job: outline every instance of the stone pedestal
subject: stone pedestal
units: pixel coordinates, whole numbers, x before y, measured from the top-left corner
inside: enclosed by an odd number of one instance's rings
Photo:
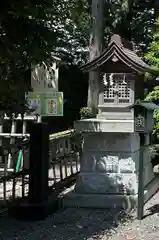
[[[138,186],[137,185],[137,177],[136,172],[138,167],[139,149],[139,137],[137,134],[115,133],[84,133],[84,144],[83,155],[81,161],[81,170],[76,186],[76,190],[79,194],[79,192],[84,193],[115,194],[136,194]]]
[[[95,131],[85,132],[83,133],[84,139],[83,153],[81,157],[81,170],[73,193],[67,196],[64,201],[64,204],[68,206],[89,207],[111,207],[118,206],[126,208],[133,206],[136,202],[138,190],[138,181],[139,159],[140,142],[139,135],[133,132],[129,126],[130,132],[119,132],[118,125],[114,126],[114,132],[106,132],[107,126],[107,122],[102,121],[103,131],[97,127]],[[144,159],[144,179],[145,187],[154,177],[152,170],[148,148],[145,148]],[[86,122],[82,121],[77,123],[77,129],[79,130]],[[91,119],[88,126],[92,126]],[[124,126],[120,126],[120,128],[124,128]],[[134,125],[130,122],[131,126]],[[98,121],[100,125],[100,120],[98,120]]]

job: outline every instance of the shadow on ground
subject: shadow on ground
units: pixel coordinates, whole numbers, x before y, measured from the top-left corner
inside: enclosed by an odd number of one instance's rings
[[[146,209],[146,211],[148,211],[144,216],[143,218],[145,218],[149,216],[151,216],[155,214],[159,213],[159,204],[156,204]]]
[[[68,208],[59,210],[55,213],[49,216],[46,220],[33,222],[24,222],[13,219],[10,217],[6,216],[0,219],[0,231],[2,238],[6,240],[10,239],[23,240],[21,239],[34,240],[44,239],[51,240],[79,240],[90,239],[88,240],[100,239],[99,236],[109,236],[116,231],[115,229],[121,221],[123,222],[129,219],[130,220],[131,216],[123,212],[122,209],[103,209],[105,210],[97,209],[82,209],[84,208],[72,209]]]

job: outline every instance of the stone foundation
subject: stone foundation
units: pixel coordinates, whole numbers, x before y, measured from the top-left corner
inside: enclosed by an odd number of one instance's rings
[[[78,177],[74,192],[67,196],[64,202],[65,206],[91,207],[108,207],[118,205],[127,208],[128,205],[134,205],[136,202],[138,191],[138,181],[139,159],[139,152],[140,146],[139,135],[136,133],[118,133],[100,132],[88,133],[84,133],[84,141],[83,154],[81,158],[81,171]],[[145,148],[144,157],[144,184],[145,186],[154,179],[149,151],[148,148]]]
[[[87,132],[84,136],[84,148],[83,155],[81,161],[81,171],[78,178],[76,186],[76,192],[80,193],[84,193],[115,194],[137,194],[138,186],[137,172],[138,168],[139,152],[139,138],[138,134],[130,133],[94,133],[88,134]]]

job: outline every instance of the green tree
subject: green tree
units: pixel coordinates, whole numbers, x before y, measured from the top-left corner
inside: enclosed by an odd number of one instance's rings
[[[32,3],[27,0],[21,2],[13,1],[6,0],[0,10],[0,79],[1,89],[0,102],[1,108],[14,108],[21,103],[16,101],[21,101],[21,92],[24,97],[24,89],[27,88],[29,81],[27,73],[30,68],[31,63],[43,60],[50,57],[53,50],[52,47],[54,44],[56,38],[57,40],[57,33],[53,31],[50,27],[49,22],[51,18],[50,7],[51,9],[50,1],[35,1]]]
[[[51,0],[29,2],[29,0],[24,0],[20,2],[14,1],[6,0],[0,10],[0,82],[1,86],[0,105],[1,108],[9,108],[16,109],[24,97],[24,92],[28,89],[30,82],[30,67],[32,63],[36,63],[50,59],[51,59],[52,55],[59,55],[64,59],[71,63],[75,60],[82,58],[80,55],[80,51],[84,43],[83,33],[85,32],[85,20],[82,23],[82,19],[87,19],[86,18],[85,7],[82,0],[74,1],[75,0],[65,1],[49,1]],[[81,11],[80,17],[77,18],[77,11]],[[79,21],[81,21],[82,25],[78,25]],[[78,53],[74,58],[75,52]]]
[[[145,59],[147,60],[150,65],[156,68],[159,68],[159,18],[156,22],[154,29],[155,29],[151,44],[150,45],[150,46],[146,55],[145,54]]]
[[[153,117],[155,121],[155,123],[153,133],[153,143],[157,143],[155,142],[159,140],[159,111],[157,110],[155,110],[154,113]],[[157,87],[154,87],[153,91],[148,94],[146,98],[146,100],[149,100],[155,102],[157,104],[159,104],[159,86],[155,86]]]
[[[141,54],[145,52],[147,47],[151,41],[152,39],[152,34],[153,25],[155,20],[154,11],[154,1],[146,0],[145,1],[139,0],[107,0],[106,2],[105,11],[106,25],[105,32],[106,36],[105,37],[109,36],[110,32],[116,33],[132,40],[136,43]]]
[[[158,19],[155,24],[154,28],[154,32],[153,39],[151,43],[147,53],[145,56],[145,58],[150,65],[154,68],[159,69],[159,19]],[[148,94],[146,98],[148,100],[150,100],[156,103],[157,104],[159,104],[159,87],[157,86],[155,87],[154,87],[153,91],[148,93]],[[153,131],[154,138],[154,142],[156,142],[156,140],[159,140],[159,111],[156,110],[154,113],[154,118],[156,122],[154,128],[154,133]],[[146,77],[147,81],[154,80],[155,80],[155,77],[149,74],[147,74]]]
[[[14,1],[6,0],[1,7],[0,12],[0,83],[3,87],[6,94],[1,94],[0,99],[0,105],[7,106],[13,105],[17,107],[17,98],[22,95],[23,89],[28,87],[30,80],[29,74],[30,64],[50,59],[52,55],[56,55],[60,57],[65,64],[82,64],[87,61],[89,41],[89,37],[91,17],[91,0],[56,0],[52,1],[48,0],[42,1],[42,0],[31,2],[28,0],[24,0],[20,2]],[[124,36],[129,36],[130,32],[132,39],[143,49],[148,45],[151,40],[151,31],[155,17],[152,10],[154,9],[154,1],[146,0],[144,2],[141,0],[106,0],[104,9],[105,25],[105,36],[104,47],[106,47],[111,33],[116,32]]]

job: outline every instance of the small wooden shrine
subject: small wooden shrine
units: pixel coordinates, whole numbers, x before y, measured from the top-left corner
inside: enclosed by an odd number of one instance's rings
[[[99,95],[98,118],[111,119],[133,119],[133,110],[126,107],[135,103],[136,99],[144,99],[144,77],[146,72],[159,76],[159,71],[154,70],[148,65],[135,53],[134,44],[121,38],[119,35],[113,35],[107,49],[97,58],[91,62],[87,63],[82,69],[84,72],[100,70]]]

